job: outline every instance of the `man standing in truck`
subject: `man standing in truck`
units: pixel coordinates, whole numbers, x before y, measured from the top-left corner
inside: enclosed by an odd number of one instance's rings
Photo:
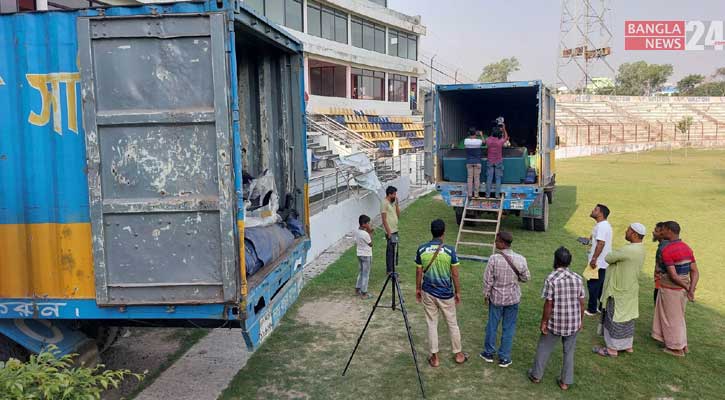
[[[468,132],[468,136],[464,141],[464,145],[466,153],[467,183],[467,190],[468,198],[479,197],[480,187],[481,161],[482,154],[483,136],[481,131],[477,131],[475,128],[471,127]]]
[[[503,160],[503,147],[509,138],[503,117],[496,118],[496,126],[493,131],[486,141],[487,151],[487,165],[486,188],[486,192],[489,193],[489,197],[496,198],[500,196],[500,189],[504,171]],[[493,189],[494,176],[496,185]]]

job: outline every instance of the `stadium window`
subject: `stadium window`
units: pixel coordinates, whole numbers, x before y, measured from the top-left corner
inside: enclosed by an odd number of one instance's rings
[[[356,47],[385,54],[385,27],[368,20],[356,17],[351,17],[351,35],[352,39],[351,44]]]
[[[351,72],[352,99],[379,100],[384,100],[384,94],[383,90],[384,86],[385,76],[384,72],[362,69],[352,67]]]
[[[380,53],[385,54],[385,28],[381,26],[376,26],[375,29],[375,43],[374,48],[375,46],[375,51]]]
[[[245,3],[255,10],[258,14],[264,15],[264,0],[245,0]]]
[[[321,37],[321,11],[319,5],[313,4],[315,3],[308,2],[307,11],[307,33],[313,36]]]
[[[348,17],[345,13],[335,10],[335,20],[334,24],[335,36],[335,41],[346,44],[348,43]]]
[[[417,60],[417,35],[409,34],[391,29],[389,32],[389,45],[388,54],[399,57],[413,60]]]
[[[363,48],[367,50],[374,50],[374,38],[375,32],[374,25],[368,21],[363,21]]]
[[[297,30],[302,31],[303,20],[302,15],[302,0],[246,0],[245,2],[251,6],[257,12],[265,16],[273,22]]]
[[[417,36],[413,35],[409,35],[408,40],[408,58],[412,60],[417,60]]]
[[[348,43],[348,30],[347,23],[348,15],[341,11],[309,1],[307,8],[307,33],[311,35],[346,44]]]
[[[285,0],[285,26],[298,31],[302,31],[303,20],[302,15],[302,4],[301,0]]]
[[[398,32],[394,30],[390,29],[388,33],[389,40],[388,49],[388,54],[393,56],[397,56],[398,54]]]
[[[321,66],[319,67],[310,67],[310,91],[312,95],[315,95],[331,97],[346,97],[346,67],[342,66]]]
[[[355,17],[351,17],[351,43],[353,47],[363,48],[363,27],[361,19]]]
[[[410,77],[410,109],[412,110],[416,110],[417,108],[417,98],[418,92],[417,77]]]
[[[407,76],[403,75],[394,74],[390,74],[388,80],[389,86],[388,101],[403,102],[408,100],[407,80]]]
[[[403,58],[408,58],[408,41],[407,37],[408,36],[403,33],[399,33],[398,36],[398,57]]]
[[[284,25],[285,9],[285,0],[265,0],[265,16],[272,21],[280,25]]]

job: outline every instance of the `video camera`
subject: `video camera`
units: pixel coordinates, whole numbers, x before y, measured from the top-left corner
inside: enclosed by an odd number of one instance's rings
[[[504,117],[500,116],[499,117],[492,121],[492,136],[498,138],[502,138],[503,136]]]

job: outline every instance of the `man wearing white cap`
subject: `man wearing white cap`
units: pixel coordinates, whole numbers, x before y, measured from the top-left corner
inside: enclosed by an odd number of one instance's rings
[[[625,246],[608,254],[605,260],[608,264],[608,268],[600,301],[604,306],[600,326],[599,333],[604,336],[606,347],[594,347],[592,352],[605,357],[616,357],[619,351],[633,352],[633,342],[635,321],[638,317],[638,295],[639,291],[638,276],[643,266],[645,255],[645,249],[642,242],[647,230],[641,223],[632,223],[625,232],[625,238],[629,243]]]

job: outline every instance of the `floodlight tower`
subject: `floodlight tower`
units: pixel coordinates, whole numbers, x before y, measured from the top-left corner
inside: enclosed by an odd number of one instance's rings
[[[606,58],[611,54],[613,37],[611,26],[611,13],[610,0],[561,0],[561,11],[560,36],[557,60],[557,69],[558,87],[565,86],[569,92],[583,92],[588,88],[597,88],[611,83],[616,73]]]

